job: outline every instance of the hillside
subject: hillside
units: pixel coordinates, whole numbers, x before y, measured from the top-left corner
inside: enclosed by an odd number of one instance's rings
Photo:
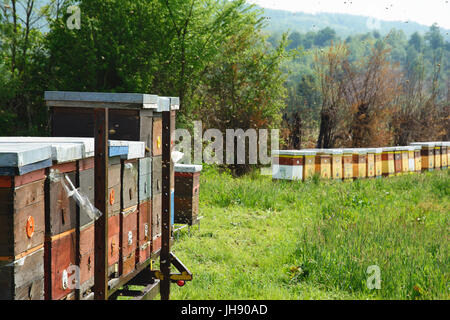
[[[317,31],[326,27],[330,27],[336,31],[338,35],[344,38],[350,35],[365,33],[372,31],[371,26],[380,26],[378,31],[382,34],[386,34],[393,28],[403,30],[408,37],[415,32],[423,34],[429,30],[429,26],[422,25],[414,22],[386,21],[377,21],[368,17],[345,14],[329,13],[307,14],[307,13],[268,9],[264,8],[264,15],[268,20],[267,31],[274,32],[297,31],[303,33],[310,31]],[[450,42],[450,30],[446,29],[441,29],[446,40]]]

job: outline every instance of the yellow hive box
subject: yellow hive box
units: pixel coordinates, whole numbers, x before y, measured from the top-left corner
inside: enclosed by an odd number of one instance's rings
[[[417,142],[415,143],[411,143],[412,146],[421,146],[421,165],[422,171],[430,171],[434,170],[434,153],[435,143],[431,142]]]
[[[376,148],[375,155],[375,175],[377,178],[381,178],[382,176],[382,153],[383,149],[381,148]]]
[[[367,149],[361,148],[356,148],[358,149],[353,149],[353,163],[354,179],[363,179],[367,177]]]
[[[449,165],[450,161],[450,142],[442,142],[443,149],[442,158],[442,165],[444,168],[444,160],[445,162],[445,168],[447,169]]]
[[[441,142],[437,142],[436,141],[434,150],[435,158],[435,169],[440,170],[441,168],[441,150],[442,144]]]
[[[404,146],[400,147],[401,152],[402,166],[402,174],[408,174],[409,172],[409,151],[408,147]]]
[[[331,154],[332,158],[331,160],[332,178],[336,180],[340,180],[343,179],[343,151],[340,149],[330,149],[329,151]]]
[[[368,148],[367,151],[367,171],[366,173],[368,178],[374,178],[375,176],[375,169],[376,171],[375,164],[375,157],[376,149],[374,148]]]
[[[310,150],[306,150],[304,151],[309,151],[307,155],[305,155],[304,172],[303,176],[304,180],[311,178],[315,173],[315,165],[316,151]]]
[[[342,162],[343,176],[344,180],[349,181],[347,180],[352,180],[355,178],[353,170],[353,149],[343,149]]]
[[[329,151],[324,149],[319,149],[318,148],[317,153],[315,160],[315,172],[319,174],[322,179],[330,179],[331,175],[331,155]]]
[[[422,169],[421,152],[422,147],[420,146],[413,146],[411,147],[415,150],[413,151],[414,157],[414,171],[420,173]]]

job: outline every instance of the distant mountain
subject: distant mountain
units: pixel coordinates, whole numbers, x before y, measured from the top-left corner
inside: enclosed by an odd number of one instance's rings
[[[415,32],[423,34],[429,30],[429,26],[422,25],[415,22],[385,21],[363,16],[335,13],[323,13],[311,14],[300,12],[293,12],[280,10],[276,10],[264,8],[264,15],[268,20],[267,30],[271,32],[276,32],[297,31],[303,33],[310,31],[317,31],[326,27],[334,29],[338,35],[344,38],[350,35],[365,33],[373,31],[376,29],[383,35],[387,34],[393,28],[403,31],[408,37]],[[450,42],[450,30],[441,28],[441,32],[446,40]]]

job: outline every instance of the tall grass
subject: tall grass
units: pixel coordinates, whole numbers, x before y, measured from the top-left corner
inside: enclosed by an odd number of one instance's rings
[[[272,181],[270,177],[253,174],[240,178],[232,178],[230,174],[217,172],[214,168],[207,167],[202,174],[200,192],[200,215],[204,216],[200,231],[194,231],[191,236],[183,231],[173,250],[194,273],[194,281],[182,288],[175,288],[173,297],[180,299],[449,299],[449,254],[448,249],[450,194],[450,170],[382,179],[347,182],[310,180],[306,182]],[[381,289],[370,290],[367,285],[367,267],[377,265],[381,272]]]

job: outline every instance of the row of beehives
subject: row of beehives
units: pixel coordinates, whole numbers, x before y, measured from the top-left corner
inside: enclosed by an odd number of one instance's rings
[[[324,179],[348,180],[389,176],[438,169],[447,169],[450,155],[450,142],[420,142],[402,147],[370,148],[336,149],[317,149],[274,151],[273,156],[273,162],[272,169],[273,179],[290,180],[305,180],[317,174]]]
[[[94,280],[94,221],[88,206],[77,205],[73,198],[69,198],[64,186],[65,176],[93,205],[94,199],[94,138],[51,138],[5,137],[0,139],[0,299],[81,299],[89,296]],[[115,278],[129,274],[157,254],[161,247],[161,181],[162,177],[161,118],[153,117],[154,144],[151,149],[151,156],[145,156],[145,142],[110,141],[109,151],[108,194],[108,260],[110,277]],[[178,202],[183,215],[196,213],[198,209],[198,185],[192,186],[198,181],[199,167],[184,165],[177,180],[181,194],[176,196],[172,193],[172,201]],[[172,224],[174,221],[174,212],[172,211]]]

